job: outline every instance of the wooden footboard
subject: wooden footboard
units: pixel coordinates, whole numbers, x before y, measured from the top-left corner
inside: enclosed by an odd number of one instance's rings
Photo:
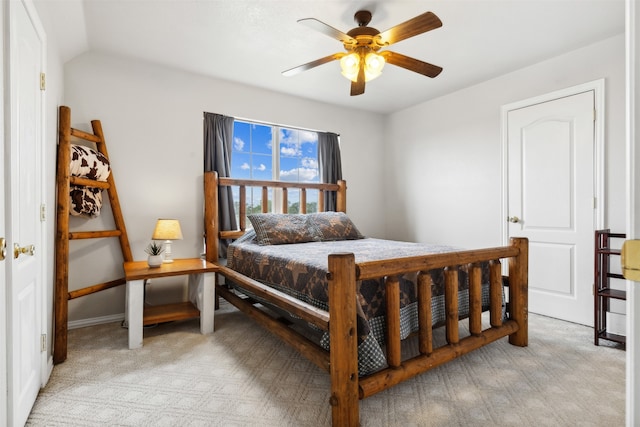
[[[320,367],[331,372],[331,390],[332,422],[334,426],[359,426],[359,400],[369,396],[506,336],[513,345],[525,347],[528,343],[528,305],[527,301],[528,253],[528,241],[523,238],[513,238],[509,246],[360,263],[355,263],[355,256],[350,253],[330,255],[328,260],[329,300],[329,312],[324,311],[246,277],[222,265],[218,265],[218,275],[239,284],[258,298],[284,310],[330,334],[330,352],[326,351],[313,341],[298,333],[250,299],[240,297],[223,285],[216,285],[217,295],[223,297],[281,338]],[[358,281],[384,277],[386,289],[387,329],[386,352],[388,367],[367,376],[358,377],[358,348],[356,290]],[[418,344],[419,355],[404,360],[401,356],[399,278],[408,273],[417,274],[418,315],[419,321]],[[431,280],[428,272],[435,269],[445,269],[446,344],[434,348],[431,309]],[[205,222],[207,241],[207,260],[217,263],[217,246],[211,241],[221,236],[215,225],[218,218],[209,196],[217,192],[217,180],[214,174],[205,172]],[[458,304],[458,273],[461,268],[467,269],[469,280],[469,334],[461,338]],[[483,330],[481,294],[481,263],[490,263],[490,311],[488,327]],[[502,318],[502,264],[508,261],[508,318]]]
[[[528,240],[523,238],[514,238],[510,246],[355,264],[353,254],[337,254],[329,256],[329,299],[331,398],[333,426],[357,426],[359,418],[356,400],[365,398],[506,336],[513,345],[524,346],[528,344],[527,276],[528,264]],[[360,378],[357,373],[356,294],[356,281],[385,276],[387,313],[387,336],[386,347],[388,368]],[[418,272],[419,355],[401,361],[399,277],[410,272]],[[429,270],[445,268],[446,345],[434,349],[431,320],[431,282]],[[467,266],[469,273],[469,336],[460,339],[458,313],[458,268]],[[490,326],[482,330],[481,277],[481,262],[490,262]],[[506,258],[509,264],[509,317],[502,321],[502,261]]]

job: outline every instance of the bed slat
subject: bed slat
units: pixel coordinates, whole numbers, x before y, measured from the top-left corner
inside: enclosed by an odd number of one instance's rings
[[[288,213],[288,190],[285,186],[285,188],[282,188],[282,206],[281,204],[282,212],[284,213]]]
[[[458,267],[446,267],[444,271],[445,281],[445,315],[446,339],[448,343],[454,345],[459,342],[459,321],[458,298]]]
[[[241,231],[246,230],[246,186],[240,186],[239,189],[239,226]]]
[[[388,276],[385,280],[386,308],[387,343],[387,363],[392,368],[400,366],[401,362],[400,305],[400,299],[399,278],[396,276]]]
[[[474,263],[469,266],[469,328],[471,335],[479,335],[482,330],[482,296],[481,285],[482,273],[480,264]]]
[[[419,348],[420,353],[428,355],[433,352],[433,334],[431,298],[432,296],[432,282],[431,275],[427,272],[419,272],[417,277],[418,291]]]
[[[499,327],[502,323],[502,266],[500,260],[495,260],[490,262],[490,290],[489,294],[490,298],[490,323],[492,327]]]
[[[300,213],[305,214],[307,213],[307,204],[306,197],[307,193],[305,188],[301,188],[303,189],[300,189],[300,205],[299,210],[300,208]]]

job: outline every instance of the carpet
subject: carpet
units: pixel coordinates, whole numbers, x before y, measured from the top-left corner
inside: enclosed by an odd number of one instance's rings
[[[145,329],[143,349],[127,350],[127,331],[117,322],[68,331],[68,360],[55,366],[48,384],[41,391],[27,422],[27,426],[270,426],[277,427],[330,426],[329,376],[226,302],[221,300],[221,308],[215,314],[215,334],[204,336],[200,334],[198,319],[164,324]],[[617,346],[594,346],[592,328],[530,314],[529,347],[512,347],[505,338],[360,402],[361,426],[623,426],[625,419],[625,352]]]

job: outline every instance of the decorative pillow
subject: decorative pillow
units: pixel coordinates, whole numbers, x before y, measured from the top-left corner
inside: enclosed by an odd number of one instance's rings
[[[265,214],[251,214],[247,216],[252,224],[255,231],[257,241],[259,245],[271,245],[301,243],[322,241],[322,235],[315,224],[308,215],[300,214],[277,214],[267,213]]]
[[[71,176],[83,177],[100,181],[106,181],[110,174],[110,164],[108,159],[100,152],[84,146],[73,144],[71,146],[70,172]]]
[[[316,225],[322,236],[322,241],[352,240],[364,238],[355,225],[345,213],[341,212],[321,212],[308,215]]]

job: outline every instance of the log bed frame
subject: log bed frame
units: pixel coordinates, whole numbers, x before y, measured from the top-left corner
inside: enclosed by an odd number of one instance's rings
[[[218,265],[217,274],[242,285],[255,295],[330,333],[330,353],[314,342],[288,327],[285,323],[260,309],[253,300],[242,298],[223,285],[216,284],[216,297],[220,296],[250,316],[320,367],[330,373],[332,418],[332,426],[359,426],[359,399],[365,398],[506,336],[513,346],[528,346],[528,240],[523,238],[512,238],[509,246],[359,263],[355,263],[354,254],[343,253],[328,255],[329,311],[324,311],[244,276],[218,263],[218,239],[234,239],[243,236],[245,228],[246,187],[262,187],[262,210],[266,213],[268,188],[281,188],[283,212],[287,210],[287,189],[301,189],[301,213],[305,213],[306,189],[337,192],[337,211],[346,212],[346,182],[335,184],[310,184],[218,178],[216,172],[204,172],[206,257],[208,261]],[[389,367],[366,376],[358,377],[356,318],[356,281],[385,277],[387,317],[387,333],[386,356]],[[419,330],[418,334],[419,355],[405,360],[401,358],[399,287],[399,277],[410,272],[417,273]],[[445,268],[445,304],[446,316],[445,333],[447,344],[434,349],[431,320],[431,280],[428,270]],[[224,231],[218,229],[218,188],[238,185],[240,192],[240,230]],[[469,273],[469,335],[461,338],[459,332],[458,307],[458,266],[467,266]],[[488,261],[490,265],[490,327],[482,330],[481,273],[479,263]],[[502,320],[502,263],[504,259],[508,260],[508,319]],[[318,211],[324,211],[321,196]]]

